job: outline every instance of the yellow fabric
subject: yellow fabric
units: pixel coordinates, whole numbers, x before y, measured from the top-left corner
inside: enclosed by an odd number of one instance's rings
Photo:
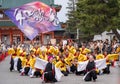
[[[58,55],[59,51],[59,49],[55,49],[54,54],[54,55]]]
[[[51,62],[55,65],[57,62],[58,61],[54,60]]]
[[[107,65],[112,64],[110,62],[106,62]]]
[[[108,61],[109,60],[115,61],[113,60],[118,60],[119,55],[117,54],[108,54],[107,57]]]
[[[74,55],[71,53],[70,52],[67,58],[70,60],[74,60]]]
[[[20,57],[19,56],[21,51],[18,47],[16,51],[14,50],[16,49],[12,49],[12,52],[11,52],[13,60],[16,56]],[[16,55],[14,55],[15,53]]]
[[[50,50],[52,51],[50,51],[53,55],[57,55],[59,53],[59,49],[52,46],[51,46]]]
[[[116,50],[116,53],[119,53],[120,52],[120,48],[119,46]]]
[[[50,52],[50,53],[54,53],[55,49],[53,46],[50,46],[50,50],[49,48]]]
[[[81,54],[78,56],[78,62],[82,62],[87,60],[87,57],[85,55]]]
[[[86,48],[85,48],[83,51],[81,47],[80,50],[81,54],[86,54],[91,52],[91,50]]]
[[[19,55],[24,52],[23,51],[22,49],[17,49],[17,53],[16,51],[18,57],[19,56],[21,56]]]
[[[42,53],[40,49],[41,48],[37,48],[35,52],[35,54],[39,55],[40,54]]]
[[[22,57],[26,57],[27,53],[24,51],[20,51],[19,54],[20,52],[19,56]]]
[[[71,62],[72,60],[68,58],[66,58],[64,59],[66,64],[70,66],[72,65]]]
[[[60,60],[60,57],[59,56],[55,56],[57,60]]]
[[[45,55],[44,57],[42,54],[38,57],[44,60],[48,61],[48,58],[46,54]]]
[[[69,53],[69,54],[64,60],[66,63],[67,64],[70,66],[71,66],[71,61],[75,60],[74,59],[74,55],[71,53]]]
[[[14,53],[14,49],[13,48],[9,48],[8,51],[9,56],[10,55]]]
[[[28,61],[31,61],[25,58],[23,66],[26,67],[30,67],[30,62]]]
[[[95,73],[99,73],[99,70],[98,69],[94,70],[97,72]]]
[[[61,71],[66,71],[66,66],[63,62],[59,61],[54,65],[58,68],[60,68]]]
[[[54,47],[52,46],[50,46],[49,50],[47,47],[44,51],[47,53],[51,53],[52,55],[54,51]]]
[[[47,53],[47,48],[45,48],[45,49],[41,51]]]
[[[34,51],[35,54],[36,49],[34,48],[29,49]]]
[[[75,54],[76,52],[76,51],[75,47],[71,46],[67,46],[67,50],[68,49],[70,53]]]
[[[27,60],[26,57],[20,57],[20,58],[22,62],[22,67],[25,67],[26,65]]]
[[[29,63],[31,68],[34,69],[34,65],[36,60],[36,58],[30,58]]]
[[[103,59],[104,59],[104,55],[103,54],[99,54],[96,56],[96,60]]]

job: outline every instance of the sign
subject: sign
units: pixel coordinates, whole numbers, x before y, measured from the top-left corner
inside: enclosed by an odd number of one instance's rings
[[[4,14],[0,13],[0,18],[3,18],[3,15]]]
[[[51,44],[54,45],[56,44],[56,39],[51,39]]]

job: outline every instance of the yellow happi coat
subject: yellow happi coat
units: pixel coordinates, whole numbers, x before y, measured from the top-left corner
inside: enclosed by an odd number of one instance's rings
[[[36,63],[36,58],[32,56],[31,55],[29,62],[31,68],[34,69],[35,61]]]
[[[96,60],[104,59],[104,55],[103,54],[99,54],[96,56]]]
[[[26,51],[22,51],[19,57],[21,59],[22,63],[22,67],[24,67],[26,64],[26,55],[27,55]]]
[[[48,56],[46,54],[44,55],[41,54],[39,57],[41,59],[48,61]]]
[[[120,53],[120,48],[119,46],[116,50],[116,53]]]
[[[114,61],[118,60],[119,56],[119,54],[108,54],[107,57],[108,60]]]
[[[31,50],[35,51],[34,52],[35,57],[36,55],[40,55],[41,53],[41,52],[40,48],[33,48],[35,47],[31,48]]]
[[[66,64],[61,61],[58,61],[55,65],[58,69],[59,67],[61,71],[66,71],[67,69]]]
[[[83,62],[87,60],[87,56],[82,54],[79,54],[78,58],[78,62]]]
[[[16,49],[12,49],[9,51],[8,49],[9,54],[11,54],[13,59],[16,57],[20,57],[19,56],[21,52],[21,50],[22,49],[18,48],[15,50]]]
[[[91,50],[87,48],[84,49],[80,48],[80,53],[86,55],[86,54],[91,52]]]
[[[68,54],[68,55],[64,60],[67,65],[71,66],[72,64],[71,63],[74,59],[74,55],[71,53]]]
[[[67,49],[68,49],[70,53],[75,54],[76,52],[76,50],[74,46],[69,46],[68,44]]]

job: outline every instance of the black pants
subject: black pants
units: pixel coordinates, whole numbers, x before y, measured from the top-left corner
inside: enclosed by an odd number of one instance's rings
[[[70,68],[70,71],[74,73],[77,71],[77,67],[74,65],[73,64]]]
[[[110,65],[109,63],[105,69],[103,69],[103,73],[105,74],[109,74],[110,72]]]
[[[19,57],[17,64],[17,69],[20,73],[20,71],[22,68],[22,62],[20,58]]]
[[[10,70],[11,72],[14,68],[14,62],[13,58],[11,58],[10,63]]]
[[[20,58],[19,58],[17,62],[17,69],[20,73],[20,69],[22,69],[22,62]],[[11,58],[10,65],[10,70],[11,72],[14,68],[14,60],[15,59]]]
[[[34,72],[34,76],[39,77],[43,76],[42,75],[39,70],[38,70]]]
[[[85,70],[81,71],[76,71],[76,73],[74,74],[79,75],[85,75]]]
[[[56,81],[55,76],[52,71],[48,71],[50,72],[45,72],[44,77],[45,82],[57,82],[57,79]]]
[[[68,72],[66,71],[60,71],[62,72],[64,76],[68,76]]]
[[[84,80],[87,81],[92,81],[92,79],[95,80],[97,79],[97,75],[95,70],[91,71],[86,75],[86,76]]]
[[[24,70],[24,74],[27,75],[28,75],[28,73],[30,69],[30,67],[25,67]]]
[[[73,65],[70,67],[70,71],[76,74],[76,75],[80,75],[85,73],[83,69],[83,71],[77,71],[77,67]]]

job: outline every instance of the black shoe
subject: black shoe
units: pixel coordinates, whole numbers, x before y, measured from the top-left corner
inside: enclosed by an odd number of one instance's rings
[[[95,80],[92,81],[95,82],[96,82],[96,78]]]
[[[55,79],[53,79],[53,82],[57,82],[57,80]]]
[[[14,71],[12,70],[14,69],[10,69],[10,72]]]

